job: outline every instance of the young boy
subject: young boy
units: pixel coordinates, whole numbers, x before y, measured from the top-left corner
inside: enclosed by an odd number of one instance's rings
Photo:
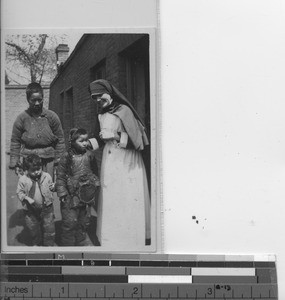
[[[98,169],[94,151],[90,151],[87,149],[88,141],[88,135],[86,130],[82,128],[72,128],[70,132],[69,140],[70,144],[70,148],[61,158],[58,165],[56,186],[57,194],[61,202],[62,227],[61,228],[61,240],[62,246],[92,246],[93,244],[88,235],[87,230],[90,223],[91,215],[91,208],[95,203],[97,199],[100,184],[98,176]]]
[[[62,154],[65,152],[65,145],[64,136],[60,120],[55,112],[43,108],[43,90],[40,84],[33,82],[26,87],[26,95],[29,105],[28,109],[21,113],[16,119],[13,126],[10,150],[10,163],[9,168],[14,169],[18,174],[18,166],[21,165],[20,157],[25,157],[30,154],[36,154],[42,158],[43,166],[43,170],[49,173],[53,178],[53,173],[54,161],[56,164]]]
[[[19,179],[17,189],[17,195],[23,206],[25,211],[25,222],[31,236],[33,246],[54,246],[55,234],[54,214],[53,199],[53,195],[52,191],[54,187],[51,176],[42,170],[42,162],[40,156],[33,154],[29,154],[24,160],[23,167],[24,165],[24,175],[20,176]]]

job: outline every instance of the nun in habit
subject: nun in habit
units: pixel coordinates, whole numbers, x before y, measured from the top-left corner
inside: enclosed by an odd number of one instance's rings
[[[104,144],[100,176],[101,187],[98,205],[97,236],[100,242],[101,246],[110,250],[126,250],[130,251],[142,249],[146,245],[145,241],[150,238],[150,199],[145,167],[142,157],[141,152],[149,143],[143,124],[134,108],[126,98],[111,84],[108,81],[100,79],[95,81],[90,84],[90,89],[91,97],[97,102],[99,125],[100,123],[100,133],[98,138],[89,139],[94,151]]]

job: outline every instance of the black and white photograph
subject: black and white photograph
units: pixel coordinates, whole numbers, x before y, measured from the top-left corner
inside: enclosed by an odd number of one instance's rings
[[[48,249],[77,251],[81,249],[96,251],[142,252],[155,251],[157,245],[158,209],[158,164],[157,111],[155,34],[153,30],[82,31],[73,29],[69,31],[18,31],[13,30],[6,32],[4,38],[5,63],[1,72],[5,74],[5,88],[2,94],[2,149],[6,149],[2,156],[2,187],[2,217],[2,247],[4,251],[44,251]]]

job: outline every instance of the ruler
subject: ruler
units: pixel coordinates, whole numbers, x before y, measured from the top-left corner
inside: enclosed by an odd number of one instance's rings
[[[269,256],[256,257],[258,256],[184,255],[142,254],[121,254],[68,253],[64,254],[1,254],[1,288],[0,299],[11,300],[28,299],[54,300],[59,299],[80,299],[84,300],[99,299],[223,299],[278,299],[276,266],[275,257]]]

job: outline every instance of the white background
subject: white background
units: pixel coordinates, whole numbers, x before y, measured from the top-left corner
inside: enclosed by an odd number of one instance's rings
[[[161,66],[163,133],[162,139],[165,218],[165,252],[242,253],[273,253],[277,255],[278,277],[281,299],[285,299],[285,245],[284,241],[285,221],[285,32],[285,1],[230,1],[226,0],[214,1],[162,1],[161,2],[161,19],[162,59]],[[199,224],[195,223],[191,216],[197,216]]]
[[[285,228],[285,41],[285,0],[162,0],[160,4],[161,48],[160,64],[161,74],[162,134],[164,238],[165,253],[277,254],[279,292],[280,300],[285,298],[285,244],[283,240]],[[75,0],[61,1],[5,0],[2,9],[2,26],[11,28],[36,27],[95,27],[99,25],[104,27],[153,26],[155,10],[154,1],[122,0]],[[142,13],[145,8],[150,9],[149,13]]]

